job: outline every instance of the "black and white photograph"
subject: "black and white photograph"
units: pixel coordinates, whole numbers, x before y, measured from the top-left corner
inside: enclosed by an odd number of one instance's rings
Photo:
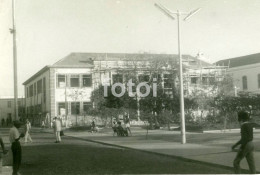
[[[260,17],[260,0],[83,0],[0,0],[0,158],[0,175],[76,175],[99,174],[260,174]]]

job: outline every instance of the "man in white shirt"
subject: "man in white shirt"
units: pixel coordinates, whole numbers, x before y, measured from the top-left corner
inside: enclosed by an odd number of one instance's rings
[[[31,124],[28,119],[26,119],[25,130],[25,142],[26,144],[29,139],[29,142],[32,142],[31,135],[30,137]]]
[[[60,118],[55,117],[54,120],[55,120],[54,125],[54,131],[56,138],[56,142],[54,143],[60,143],[61,141],[60,133],[61,131],[61,122]]]
[[[21,124],[19,121],[14,121],[13,123],[13,127],[10,129],[9,138],[11,144],[11,148],[13,156],[13,175],[17,175],[19,174],[18,172],[21,164],[22,152],[20,142],[19,143],[20,138],[24,137],[24,133],[20,134],[18,130],[20,128]]]

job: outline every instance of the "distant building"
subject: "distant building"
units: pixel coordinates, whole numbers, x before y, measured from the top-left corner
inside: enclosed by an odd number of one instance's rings
[[[231,75],[232,75],[234,83],[234,88],[238,94],[239,93],[247,92],[249,93],[260,94],[260,53],[249,55],[218,61],[216,65],[229,67],[227,71]]]
[[[159,76],[163,81],[163,88],[171,93],[170,85],[172,81],[170,78],[170,73],[173,68],[171,66],[174,61],[177,66],[178,59],[178,55],[164,54],[136,54],[114,53],[72,53],[51,66],[46,66],[23,83],[25,90],[25,103],[27,116],[32,119],[34,123],[40,123],[40,119],[50,123],[53,116],[64,116],[69,117],[73,124],[76,122],[77,116],[83,116],[88,110],[94,106],[91,102],[91,93],[102,84],[112,84],[115,82],[123,82],[126,77],[125,72],[136,70],[136,78],[144,80],[151,78],[150,71],[156,69],[160,70]],[[212,78],[215,78],[219,75],[215,73],[220,70],[216,67],[209,67],[212,65],[189,55],[183,55],[183,62],[184,66],[188,71],[184,73],[185,79],[185,94],[189,94],[192,89],[197,88],[202,81],[205,86],[209,83]],[[159,68],[154,66],[158,64]],[[175,70],[179,68],[176,66]]]
[[[14,110],[14,97],[8,96],[0,96],[0,122],[2,126],[2,124],[3,118],[6,124],[7,118],[9,121],[13,121],[15,119]],[[18,97],[18,116],[19,118],[23,117],[24,113],[25,113],[24,108],[24,98],[22,97]]]

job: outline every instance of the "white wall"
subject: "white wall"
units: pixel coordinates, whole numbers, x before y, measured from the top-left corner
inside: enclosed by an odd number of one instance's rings
[[[232,68],[231,67],[228,71],[233,77],[234,81],[234,85],[238,88],[238,92],[241,91],[243,91],[242,78],[243,76],[247,76],[247,90],[245,91],[249,92],[260,93],[260,88],[258,88],[258,74],[260,74],[260,63],[257,64],[249,65]]]
[[[92,73],[92,70],[87,68],[56,68],[55,71],[55,78],[54,82],[55,86],[55,116],[57,116],[58,110],[58,105],[57,107],[58,102],[65,102],[65,95],[66,93],[67,101],[68,102],[72,102],[76,101],[80,102],[84,101],[85,102],[90,102],[91,100],[91,94],[93,90],[93,79],[94,77]],[[81,87],[77,88],[73,87],[66,87],[59,88],[61,87],[56,87],[57,85],[57,78],[56,78],[58,74],[92,74],[92,87]],[[76,99],[76,92],[80,93],[83,95],[79,95]]]

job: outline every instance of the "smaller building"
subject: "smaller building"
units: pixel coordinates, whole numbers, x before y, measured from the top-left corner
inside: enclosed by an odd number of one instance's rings
[[[233,78],[235,93],[236,91],[235,95],[238,93],[247,93],[260,94],[260,53],[249,55],[223,60],[218,61],[216,64],[220,66],[228,66],[228,71],[227,71]]]
[[[1,96],[0,99],[0,120],[1,126],[5,126],[9,124],[15,119],[14,108],[14,97],[10,96]],[[24,97],[18,97],[18,115],[19,119],[23,117],[25,113],[24,108],[25,104],[24,103]]]

